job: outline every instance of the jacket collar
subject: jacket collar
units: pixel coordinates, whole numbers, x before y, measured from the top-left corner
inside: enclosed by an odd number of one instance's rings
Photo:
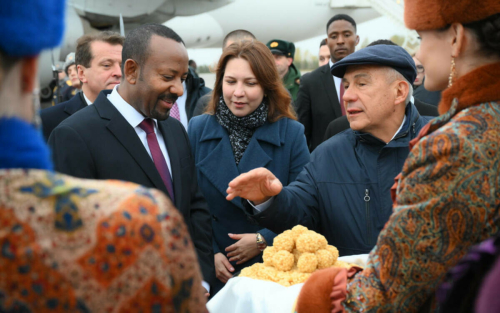
[[[240,174],[259,167],[266,167],[272,159],[261,144],[262,141],[277,146],[284,144],[286,127],[279,121],[273,123],[267,122],[256,130],[238,166],[236,166],[227,130],[218,123],[215,116],[211,115],[207,121],[200,137],[200,144],[207,141],[214,140],[218,140],[218,142],[212,150],[202,159],[197,162],[196,166],[219,191],[222,195],[226,196],[226,190],[229,182]],[[235,198],[231,202],[242,209],[241,198]],[[224,164],[224,171],[220,171],[220,164]]]
[[[336,117],[342,116],[342,114],[336,87],[330,69],[330,64],[328,63],[320,67],[323,76],[321,80],[322,81],[328,98],[329,98],[331,107],[333,110]]]
[[[267,120],[266,123],[257,129],[253,135],[257,140],[267,142],[276,146],[279,146],[284,143],[285,134],[284,133],[285,129],[281,129],[278,122],[271,123]],[[206,124],[200,138],[200,142],[216,139],[220,139],[227,135],[227,130],[223,127],[217,122],[216,118],[210,118]]]
[[[387,144],[381,140],[375,137],[368,133],[354,131],[357,140],[366,143],[378,145],[393,145],[397,146],[402,145],[407,145],[413,136],[407,136],[411,132],[416,132],[415,128],[415,124],[421,116],[413,103],[409,103],[406,107],[405,115],[406,117],[405,123],[399,132],[392,141]]]
[[[462,110],[474,105],[487,102],[500,100],[499,92],[500,88],[500,81],[498,78],[498,73],[500,73],[500,63],[493,63],[495,64],[486,65],[475,70],[461,77],[449,88],[445,89],[442,93],[442,97],[438,107],[439,113],[444,114],[450,111],[454,99],[457,99],[458,104],[454,110],[454,112],[450,112],[450,118]]]
[[[330,64],[328,63],[324,65],[321,68],[321,72],[324,73],[328,73],[330,77],[332,75],[330,71]]]
[[[101,118],[109,120],[118,113],[119,115],[119,113],[114,106],[110,103],[109,104],[111,105],[102,105],[102,103],[108,103],[109,101],[107,98],[108,95],[111,94],[112,90],[102,90],[99,94],[95,101],[93,105],[95,106]]]
[[[83,108],[87,107],[87,104],[84,98],[83,93],[84,92],[80,91],[68,101],[64,108],[64,112],[65,112],[69,115],[71,115]]]

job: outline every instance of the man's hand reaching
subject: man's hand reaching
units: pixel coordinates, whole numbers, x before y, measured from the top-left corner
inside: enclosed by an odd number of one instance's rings
[[[264,168],[258,168],[240,175],[231,181],[227,190],[228,195],[226,198],[229,202],[236,197],[240,197],[251,201],[255,204],[258,205],[268,200],[272,197],[279,194],[283,187],[282,183],[268,170]]]

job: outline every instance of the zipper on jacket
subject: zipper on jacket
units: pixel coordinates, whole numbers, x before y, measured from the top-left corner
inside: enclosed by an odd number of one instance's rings
[[[370,211],[370,207],[369,203],[370,203],[369,189],[366,189],[365,192],[364,200],[365,202],[365,211],[367,223],[367,244],[370,245],[371,245],[372,239],[371,224]]]

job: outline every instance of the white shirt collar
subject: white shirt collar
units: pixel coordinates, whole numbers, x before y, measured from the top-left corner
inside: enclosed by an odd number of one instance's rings
[[[399,128],[395,133],[391,139],[391,142],[401,130],[406,120],[406,116],[405,114],[402,122]]]
[[[82,91],[84,98],[87,104],[88,105],[92,105],[92,103],[86,96],[83,91]]]
[[[117,89],[118,89],[119,85],[114,87],[112,93],[107,96],[109,100],[133,128],[138,127],[141,122],[146,118],[133,107],[122,98]],[[157,128],[157,123],[156,119],[153,119],[154,123]]]
[[[329,63],[330,69],[332,67],[334,63],[330,60],[332,59],[329,59]]]

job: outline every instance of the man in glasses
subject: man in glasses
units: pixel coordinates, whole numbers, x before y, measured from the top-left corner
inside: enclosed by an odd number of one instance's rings
[[[414,88],[416,88],[422,85],[425,74],[425,70],[423,66],[419,60],[413,54],[413,57],[412,57],[415,63],[417,71],[417,76],[413,84]]]

